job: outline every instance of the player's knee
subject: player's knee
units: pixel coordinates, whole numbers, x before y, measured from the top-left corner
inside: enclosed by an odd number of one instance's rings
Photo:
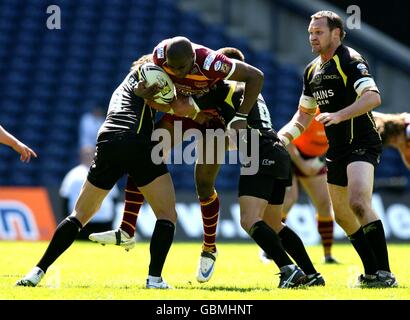
[[[335,222],[344,229],[346,224],[348,223],[348,221],[345,217],[336,215],[335,218]]]
[[[176,224],[177,218],[177,214],[175,208],[159,208],[154,211],[157,220],[168,220]]]
[[[357,198],[358,199],[354,198],[356,199],[351,199],[349,202],[349,206],[359,220],[363,218],[365,215],[366,210],[366,206],[364,202],[361,200]]]
[[[254,224],[258,221],[254,216],[250,215],[246,215],[242,214],[240,220],[241,227],[247,232],[251,229]]]

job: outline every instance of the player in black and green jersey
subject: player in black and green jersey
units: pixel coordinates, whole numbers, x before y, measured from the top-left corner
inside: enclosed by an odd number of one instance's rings
[[[282,140],[287,144],[295,138],[308,126],[319,106],[320,112],[315,119],[324,124],[329,144],[329,149],[326,155],[326,162],[328,169],[327,181],[337,223],[344,229],[362,261],[365,273],[359,277],[358,285],[366,287],[390,287],[397,286],[397,282],[390,270],[387,247],[382,222],[370,205],[374,178],[374,169],[378,165],[382,147],[381,140],[376,128],[371,111],[381,103],[380,93],[370,73],[367,61],[355,50],[342,44],[345,33],[342,19],[332,11],[320,11],[313,15],[308,30],[312,51],[319,55],[305,68],[303,93],[300,99],[299,109],[291,121],[279,131]]]

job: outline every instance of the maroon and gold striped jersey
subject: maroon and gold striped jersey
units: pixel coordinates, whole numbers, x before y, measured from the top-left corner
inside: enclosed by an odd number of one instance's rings
[[[166,39],[161,42],[154,48],[153,55],[153,60],[155,64],[163,68],[170,77],[174,83],[177,91],[179,93],[186,96],[202,96],[208,92],[213,84],[222,79],[228,79],[233,73],[235,69],[235,62],[224,55],[206,47],[193,43],[192,45],[195,52],[194,63],[188,75],[183,78],[178,78],[167,65],[165,55],[167,44],[170,39]]]

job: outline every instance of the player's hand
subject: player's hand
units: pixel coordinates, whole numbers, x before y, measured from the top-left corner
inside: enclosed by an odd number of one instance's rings
[[[296,164],[298,168],[301,172],[307,176],[311,176],[315,175],[324,167],[324,163],[319,157],[315,157],[315,158],[308,159],[301,161],[297,164]]]
[[[202,111],[198,113],[197,113],[195,117],[192,119],[196,122],[202,125],[205,124],[210,121],[213,117],[211,114]]]
[[[159,92],[159,88],[156,82],[154,84],[150,86],[146,86],[146,82],[142,80],[135,85],[135,86],[133,90],[135,95],[147,100],[154,100],[154,96]]]
[[[231,129],[237,130],[242,129],[246,129],[247,127],[247,121],[245,120],[237,120],[233,122],[232,122],[230,126]]]
[[[172,103],[170,105],[174,111],[175,115],[181,117],[190,117],[192,118],[195,114],[196,112],[194,106],[190,104],[190,102],[189,97],[181,96],[183,95],[178,95],[176,99],[174,99]]]
[[[37,154],[30,148],[23,143],[19,141],[16,146],[13,147],[14,150],[20,154],[20,160],[27,163],[30,161],[32,156],[36,157],[37,159]]]
[[[340,123],[342,120],[341,116],[336,112],[334,113],[329,113],[325,112],[320,114],[315,117],[315,120],[321,123],[326,126],[330,126],[331,125]]]

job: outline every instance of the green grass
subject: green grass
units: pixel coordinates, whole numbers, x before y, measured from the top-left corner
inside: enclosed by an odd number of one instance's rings
[[[326,281],[326,287],[287,290],[276,288],[278,283],[277,268],[274,264],[263,264],[258,258],[259,248],[254,243],[236,244],[218,244],[219,254],[214,275],[210,282],[203,284],[196,283],[195,275],[201,245],[197,243],[174,243],[170,251],[163,273],[164,279],[173,286],[175,290],[146,290],[144,286],[149,262],[149,243],[140,243],[130,252],[115,246],[101,246],[90,242],[76,242],[66,253],[62,255],[48,271],[39,286],[35,288],[15,287],[14,283],[27,272],[40,258],[47,246],[47,242],[13,242],[1,241],[0,246],[0,299],[37,299],[80,300],[84,299],[135,300],[155,299],[178,300],[231,300],[287,300],[291,299],[304,300],[327,300],[375,300],[379,299],[392,300],[410,299],[410,290],[409,245],[389,245],[391,267],[399,282],[399,287],[392,289],[359,289],[350,287],[362,271],[359,259],[350,244],[342,245],[335,245],[333,250],[334,256],[343,263],[339,265],[322,265],[322,250],[320,246],[308,247],[308,251],[318,271],[322,273]]]

